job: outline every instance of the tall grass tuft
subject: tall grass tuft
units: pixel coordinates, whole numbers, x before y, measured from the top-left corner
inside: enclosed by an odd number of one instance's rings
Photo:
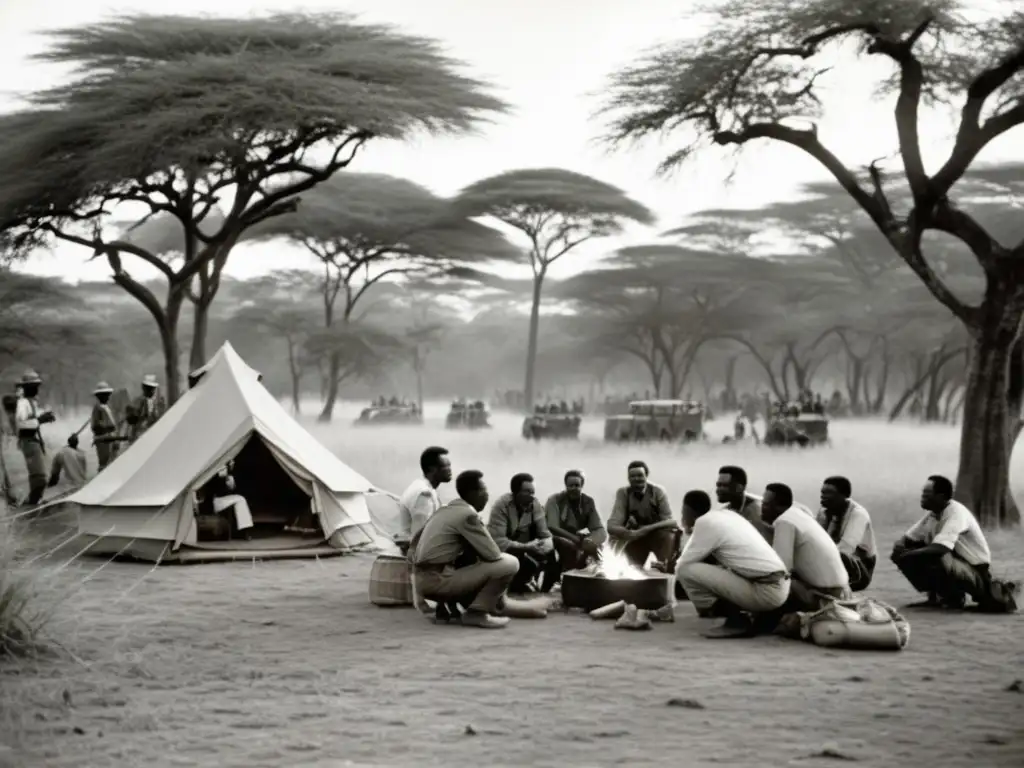
[[[49,649],[46,632],[53,619],[62,600],[62,592],[55,582],[53,570],[33,556],[38,550],[30,545],[26,524],[10,516],[0,517],[0,659],[36,655]],[[0,515],[5,511],[4,505],[0,504]]]

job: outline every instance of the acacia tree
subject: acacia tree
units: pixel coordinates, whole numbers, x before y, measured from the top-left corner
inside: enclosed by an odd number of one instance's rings
[[[532,411],[543,285],[550,267],[586,241],[619,234],[625,222],[652,225],[655,219],[646,207],[630,198],[618,188],[588,176],[562,169],[545,168],[514,170],[481,180],[465,188],[456,198],[456,205],[472,216],[489,216],[523,233],[529,241],[526,255],[533,275],[533,288],[529,326],[524,394],[526,408]]]
[[[482,92],[482,83],[464,76],[433,40],[402,34],[387,26],[360,24],[343,15],[285,15],[245,19],[168,16],[121,16],[107,22],[51,32],[52,46],[38,58],[75,67],[80,76],[69,84],[32,95],[30,108],[4,117],[0,125],[0,229],[8,232],[19,252],[55,238],[83,246],[108,259],[114,282],[142,303],[159,326],[164,353],[167,396],[172,401],[179,392],[177,325],[188,286],[198,277],[203,302],[210,297],[233,246],[250,226],[294,210],[301,195],[349,164],[362,146],[377,138],[403,139],[418,130],[450,134],[472,128],[485,114],[503,110],[504,104]],[[144,248],[105,235],[103,225],[118,204],[133,204],[142,212],[165,213],[178,219],[185,231],[183,258],[174,267]],[[127,254],[151,266],[168,282],[164,303],[129,273],[121,258]],[[211,234],[201,228],[218,203],[224,210],[224,223]]]
[[[501,234],[454,212],[448,203],[414,182],[380,174],[341,173],[308,194],[295,212],[272,219],[251,230],[247,239],[286,238],[304,247],[316,259],[322,272],[319,289],[323,312],[322,325],[324,330],[343,329],[337,338],[346,339],[344,349],[323,345],[327,385],[320,421],[331,420],[345,367],[342,352],[352,352],[349,335],[343,330],[353,323],[356,311],[367,292],[384,281],[406,278],[432,270],[451,269],[477,260],[514,258],[517,254]]]
[[[597,349],[608,348],[641,362],[648,371],[655,393],[673,398],[681,397],[702,346],[715,339],[730,337],[756,321],[750,312],[750,299],[758,293],[760,282],[775,273],[774,265],[739,255],[696,250],[669,244],[625,247],[619,250],[606,268],[592,270],[566,282],[558,297],[570,298],[592,324],[590,341]]]
[[[763,138],[784,143],[815,157],[855,201],[934,296],[966,325],[971,338],[970,365],[963,414],[956,498],[972,507],[984,524],[1019,523],[1020,515],[1009,489],[1009,458],[1019,430],[1024,383],[1023,366],[1011,364],[1019,343],[1024,312],[1024,243],[1005,245],[953,199],[954,187],[985,147],[1024,121],[1024,12],[1003,10],[983,19],[954,0],[880,0],[854,4],[832,0],[731,0],[706,10],[712,23],[705,36],[655,52],[615,75],[608,109],[614,114],[608,139],[615,143],[679,129],[690,131],[689,140],[661,163],[665,169],[681,163],[703,145],[740,146]],[[859,175],[823,144],[815,127],[796,127],[791,122],[820,114],[816,85],[823,71],[816,63],[823,51],[853,41],[863,55],[889,60],[894,73],[883,85],[895,97],[895,119],[903,175],[911,196],[906,211],[897,211],[888,192],[886,174],[877,162]],[[921,240],[928,229],[962,240],[976,258],[985,276],[985,295],[974,305],[957,296],[930,265]],[[956,99],[962,106],[953,148],[938,170],[929,173],[922,158],[919,125],[921,107],[928,102],[946,104]]]

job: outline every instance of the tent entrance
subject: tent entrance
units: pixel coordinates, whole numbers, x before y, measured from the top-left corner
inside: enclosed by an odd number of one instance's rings
[[[233,475],[237,493],[245,497],[253,517],[254,527],[250,531],[253,541],[241,540],[233,529],[234,518],[229,509],[221,514],[230,522],[232,539],[228,540],[224,530],[201,531],[196,545],[245,549],[267,547],[281,548],[316,544],[324,541],[324,534],[319,521],[313,510],[312,500],[281,465],[257,433],[253,432],[235,458]],[[212,500],[203,488],[200,493],[201,500],[196,509],[197,515],[213,515]]]

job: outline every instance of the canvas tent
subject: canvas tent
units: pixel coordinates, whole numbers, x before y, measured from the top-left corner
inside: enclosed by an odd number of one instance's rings
[[[243,362],[229,343],[224,345],[209,363],[201,382],[182,396],[161,419],[90,482],[60,502],[77,508],[80,535],[89,541],[89,552],[107,555],[121,554],[156,562],[176,562],[331,555],[355,548],[390,547],[390,541],[374,520],[393,515],[394,497],[376,490],[369,481],[343,463],[294,420],[259,381],[259,374]],[[228,460],[234,460],[237,489],[248,500],[257,528],[253,541],[199,541],[195,516],[200,490]],[[286,522],[302,514],[313,523],[314,536],[287,535]]]

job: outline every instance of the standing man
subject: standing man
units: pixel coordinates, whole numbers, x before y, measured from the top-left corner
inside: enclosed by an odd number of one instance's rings
[[[988,543],[975,516],[962,504],[952,499],[954,491],[952,482],[944,476],[934,475],[929,477],[922,491],[920,505],[927,514],[893,545],[892,560],[915,589],[928,595],[922,606],[963,609],[967,596],[972,597],[982,610],[993,612],[1011,612],[1016,610],[1015,586],[993,579],[990,572],[991,555]]]
[[[109,403],[113,390],[107,382],[101,381],[97,385],[93,393],[97,401],[93,407],[90,419],[90,425],[94,438],[94,443],[98,460],[98,470],[102,471],[116,456],[118,445],[114,439],[117,435],[118,425]]]
[[[412,579],[415,592],[438,603],[440,616],[442,606],[465,607],[461,614],[461,624],[484,628],[501,628],[508,624],[508,618],[498,615],[504,610],[506,593],[518,570],[519,562],[511,554],[503,554],[478,515],[486,506],[489,497],[482,472],[468,469],[456,478],[456,488],[459,498],[438,509],[414,537],[411,544],[413,567]]]
[[[748,481],[747,474],[743,468],[736,466],[728,465],[720,468],[715,488],[717,500],[730,510],[738,514],[756,528],[770,544],[772,540],[772,529],[770,525],[763,521],[761,513],[761,503],[759,499],[746,491]]]
[[[820,510],[816,519],[837,545],[849,578],[851,590],[855,592],[864,590],[870,585],[877,560],[876,541],[870,516],[864,507],[852,499],[852,485],[846,477],[832,476],[825,479],[820,492]]]
[[[761,504],[763,520],[773,528],[773,548],[791,575],[789,599],[779,613],[815,611],[820,608],[822,595],[841,600],[849,599],[851,595],[847,573],[838,549],[826,531],[808,514],[794,505],[793,493],[789,486],[779,483],[771,483],[766,488]]]
[[[564,490],[550,496],[545,505],[545,514],[548,527],[551,532],[557,558],[550,558],[548,570],[545,575],[543,589],[548,592],[559,580],[563,572],[584,567],[589,558],[596,558],[601,545],[607,540],[607,533],[596,507],[594,499],[583,491],[585,479],[581,470],[571,469],[564,476]]]
[[[76,489],[84,485],[87,479],[87,459],[85,453],[79,449],[79,437],[73,433],[68,439],[66,445],[59,450],[52,460],[48,487],[54,487],[59,483],[63,472],[67,480],[67,484],[70,489]]]
[[[128,411],[127,421],[131,427],[131,443],[133,443],[161,417],[163,412],[163,402],[158,396],[159,383],[154,375],[146,374],[142,381],[142,394],[133,402]]]
[[[45,461],[45,446],[40,429],[40,425],[56,421],[53,413],[47,409],[40,409],[37,399],[42,382],[41,376],[33,370],[27,370],[20,381],[22,393],[16,404],[15,423],[19,449],[23,456],[27,471],[29,483],[29,494],[26,501],[26,506],[35,506],[41,502],[47,486],[48,478]]]
[[[404,554],[408,553],[410,541],[433,514],[442,506],[437,490],[440,485],[452,481],[452,470],[447,448],[432,446],[425,449],[420,457],[421,476],[414,480],[401,495],[399,502],[399,531],[395,536],[395,542]]]
[[[529,473],[518,473],[511,478],[510,491],[497,499],[492,506],[488,522],[488,531],[500,550],[515,557],[519,563],[518,572],[509,589],[514,595],[539,590],[538,578],[548,569],[548,560],[555,556],[552,535],[548,527],[544,510],[536,497],[534,479]]]
[[[607,529],[612,542],[621,545],[630,563],[643,568],[652,552],[660,563],[668,563],[673,557],[678,546],[680,537],[677,524],[673,519],[670,505],[664,488],[648,481],[649,468],[644,461],[634,460],[627,467],[628,486],[617,490],[613,509],[608,521]]]

